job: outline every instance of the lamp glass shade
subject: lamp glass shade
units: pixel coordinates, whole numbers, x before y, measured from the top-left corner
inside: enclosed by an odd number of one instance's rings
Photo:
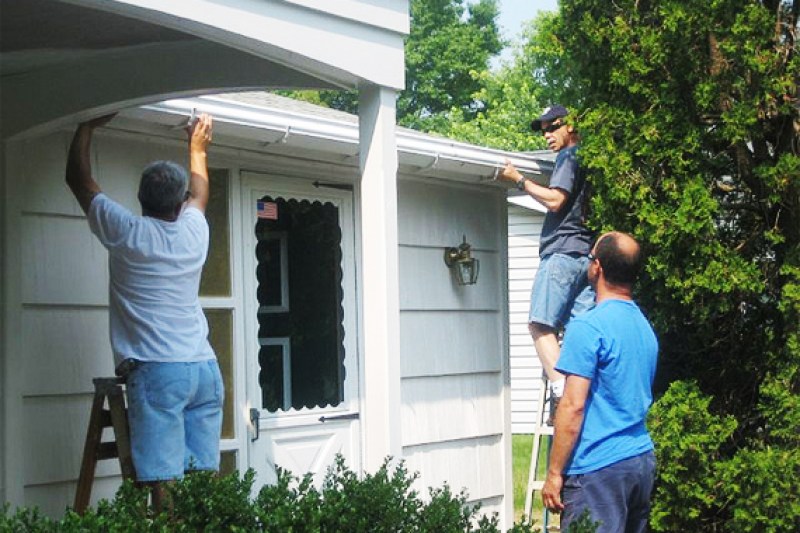
[[[460,285],[471,285],[476,283],[479,271],[479,260],[469,257],[457,261],[455,270],[457,281]]]

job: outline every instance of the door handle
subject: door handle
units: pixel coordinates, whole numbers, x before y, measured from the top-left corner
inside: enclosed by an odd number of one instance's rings
[[[337,415],[327,417],[321,416],[318,421],[323,423],[327,421],[346,420],[353,420],[359,418],[359,413],[351,413],[347,414]]]
[[[256,408],[251,408],[249,414],[250,412],[250,421],[253,427],[255,432],[255,436],[251,438],[251,442],[254,442],[260,438],[260,410]]]

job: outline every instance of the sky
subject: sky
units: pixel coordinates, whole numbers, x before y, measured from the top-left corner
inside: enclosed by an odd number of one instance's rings
[[[501,34],[505,39],[509,41],[518,37],[521,30],[521,24],[533,18],[541,10],[549,10],[553,11],[557,10],[557,0],[498,0],[498,4],[500,9],[500,13],[498,21],[501,28]],[[501,60],[507,60],[511,58],[510,50],[506,49],[501,55]]]

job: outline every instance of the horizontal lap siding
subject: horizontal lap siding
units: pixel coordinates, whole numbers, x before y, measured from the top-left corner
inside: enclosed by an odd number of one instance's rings
[[[528,317],[531,287],[539,264],[539,238],[544,217],[541,213],[510,205],[508,221],[509,309],[510,359],[512,426],[512,433],[533,433],[536,416],[536,402],[542,382],[541,377],[541,367],[528,330]]]
[[[465,487],[470,501],[494,498],[503,493],[505,481],[504,476],[505,468],[503,455],[497,452],[502,445],[502,436],[497,436],[443,442],[417,446],[412,446],[404,448],[404,455],[409,471],[421,473],[417,486],[423,494],[427,494],[427,487],[440,487],[446,482],[456,493]]]
[[[455,376],[434,376],[422,378],[404,378],[402,385],[403,402],[401,410],[402,431],[405,446],[409,446],[498,435],[503,433],[503,420],[497,413],[497,400],[502,392],[502,385],[496,372],[482,374],[466,374]]]
[[[19,185],[20,281],[20,333],[25,340],[20,353],[13,356],[13,370],[18,372],[21,410],[18,430],[24,444],[22,473],[25,503],[38,506],[57,517],[72,503],[83,450],[93,390],[92,377],[113,375],[113,363],[108,336],[108,276],[107,253],[91,233],[83,213],[64,182],[64,170],[71,133],[63,132],[18,144],[21,150],[9,174],[21,180]],[[185,154],[158,141],[122,139],[99,132],[94,139],[92,157],[93,173],[105,193],[135,212],[139,212],[136,193],[142,168],[154,158],[172,158],[184,164]],[[92,498],[112,497],[119,483],[119,468],[116,461],[101,461],[99,465]]]
[[[410,470],[421,474],[416,486],[425,494],[429,486],[441,486],[445,481],[456,490],[466,489],[471,500],[488,500],[499,511],[502,507],[505,479],[504,433],[505,429],[504,374],[506,346],[504,286],[505,253],[504,198],[500,190],[401,180],[399,184],[400,302],[402,397],[401,415],[404,457]],[[461,244],[464,235],[472,247],[473,256],[481,261],[478,283],[471,286],[457,286],[443,260],[444,248]]]

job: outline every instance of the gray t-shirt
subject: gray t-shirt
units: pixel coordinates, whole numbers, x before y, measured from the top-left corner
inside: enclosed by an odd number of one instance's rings
[[[586,255],[590,252],[594,234],[585,225],[588,212],[589,192],[589,186],[586,182],[584,170],[580,167],[577,155],[578,145],[560,150],[555,161],[554,170],[549,183],[549,187],[562,189],[569,194],[567,201],[558,212],[547,212],[545,217],[540,242],[540,257],[543,258],[556,253],[572,255]]]

